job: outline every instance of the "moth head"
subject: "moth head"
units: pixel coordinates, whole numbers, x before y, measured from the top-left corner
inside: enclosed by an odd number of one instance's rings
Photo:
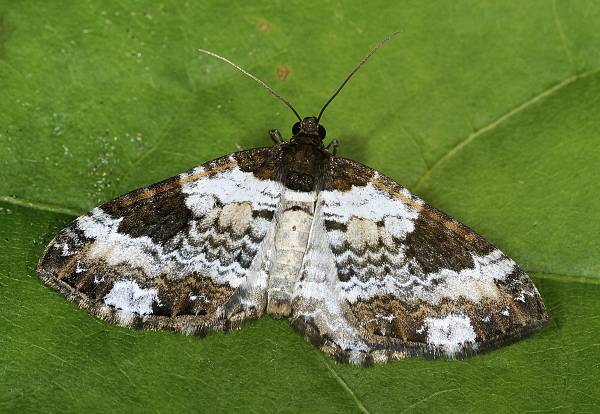
[[[316,117],[305,117],[303,120],[295,123],[292,128],[292,133],[294,137],[299,136],[316,137],[323,141],[326,135],[326,129],[321,125]]]

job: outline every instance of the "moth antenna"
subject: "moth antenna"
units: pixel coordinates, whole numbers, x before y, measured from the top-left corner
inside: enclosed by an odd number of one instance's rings
[[[293,111],[299,121],[303,121],[301,117],[291,104],[290,102],[289,102],[281,96],[272,88],[263,81],[258,78],[245,70],[238,65],[228,59],[213,52],[203,49],[198,49],[199,52],[209,55],[225,62],[229,64],[247,76],[255,81],[270,92],[274,96],[280,100]]]
[[[385,38],[367,54],[351,72],[341,84],[328,101],[324,105],[321,110],[317,118],[317,122],[319,122],[324,112],[327,107],[339,93],[356,72],[370,59],[372,55],[386,43],[401,33],[399,32],[394,32]]]

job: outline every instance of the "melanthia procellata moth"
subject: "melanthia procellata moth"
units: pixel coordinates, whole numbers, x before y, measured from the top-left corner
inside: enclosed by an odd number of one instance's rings
[[[354,73],[389,37],[384,40],[353,70],[316,117],[301,118],[290,103],[275,93],[268,85],[221,56],[201,50],[231,64],[264,86],[294,112],[298,120],[287,143],[276,130],[271,131],[274,146],[240,151],[206,163],[184,173],[109,201],[77,219],[51,241],[37,267],[42,280],[93,314],[112,323],[148,329],[167,329],[198,335],[235,328],[266,313],[276,317],[288,317],[295,328],[319,348],[345,362],[378,362],[415,355],[461,357],[491,349],[525,336],[541,328],[548,321],[544,304],[534,284],[515,262],[468,227],[437,210],[389,178],[358,162],[335,156],[336,142],[324,147],[325,130],[320,121],[323,111]]]

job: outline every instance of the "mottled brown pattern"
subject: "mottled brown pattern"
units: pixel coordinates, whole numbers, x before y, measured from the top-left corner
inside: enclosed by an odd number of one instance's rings
[[[252,172],[254,176],[262,180],[267,180],[274,179],[281,161],[281,151],[277,148],[260,148],[247,151],[241,151],[233,155],[240,169],[246,172]]]
[[[328,175],[324,184],[324,189],[330,191],[348,191],[354,186],[365,186],[369,183],[393,197],[398,199],[404,203],[411,206],[421,213],[426,219],[435,221],[440,223],[448,229],[470,242],[477,242],[479,238],[472,230],[441,212],[433,208],[414,195],[408,195],[404,193],[406,189],[389,178],[364,165],[352,160],[336,157],[332,157],[328,167]]]
[[[152,304],[153,315],[136,315],[126,324],[137,328],[158,329],[167,329],[202,335],[214,330],[228,329],[241,326],[248,318],[254,319],[260,316],[260,309],[245,311],[237,306],[234,298],[236,290],[227,285],[219,285],[209,278],[196,274],[191,274],[181,279],[170,279],[165,275],[150,280],[140,269],[133,268],[125,264],[114,266],[107,265],[103,260],[90,260],[87,255],[90,244],[86,242],[78,252],[71,256],[61,256],[59,248],[50,247],[38,266],[40,277],[50,286],[61,292],[68,298],[99,317],[112,323],[123,324],[123,320],[118,315],[119,309],[104,304],[104,298],[111,290],[116,282],[122,280],[133,280],[142,288],[157,288],[159,301]]]
[[[62,246],[65,244],[81,249],[86,242],[83,232],[74,227],[73,223],[60,233],[48,246],[44,254],[40,259],[38,266],[38,271],[44,271],[50,273],[58,279],[64,279],[70,275],[75,269],[77,257],[73,256],[62,256]]]
[[[354,186],[365,186],[370,182],[374,175],[375,171],[355,161],[338,157],[333,157],[330,162],[327,171],[328,176],[324,186],[324,189],[328,191],[349,191]]]
[[[112,288],[115,282],[119,280],[134,280],[141,287],[158,289],[159,303],[153,304],[153,313],[157,315],[172,316],[187,314],[204,315],[212,313],[220,306],[226,303],[231,297],[234,291],[231,287],[224,285],[218,285],[209,278],[194,273],[177,279],[165,274],[152,279],[147,278],[144,272],[127,264],[115,265],[108,265],[103,259],[89,259],[89,252],[90,243],[84,245],[75,255],[63,257],[58,253],[59,249],[45,256],[46,260],[42,265],[46,271],[53,271],[57,278],[74,289],[86,295],[91,299],[100,302]],[[190,300],[189,295],[197,295],[199,300],[194,301]]]
[[[190,221],[193,217],[192,211],[185,206],[185,195],[181,192],[181,187],[176,186],[167,191],[157,193],[151,198],[139,199],[135,204],[123,205],[117,202],[110,202],[103,205],[100,208],[115,218],[122,218],[118,228],[119,233],[127,234],[133,237],[149,236],[155,243],[163,244],[174,237],[178,233],[187,231]]]
[[[181,279],[174,280],[169,278],[160,277],[155,281],[155,285],[158,290],[159,304],[153,305],[153,313],[157,315],[173,316],[184,315],[196,315],[200,316],[213,315],[217,312],[218,308],[226,304],[231,298],[236,290],[227,285],[222,285],[215,283],[212,279],[193,273]]]
[[[71,288],[84,294],[91,300],[101,302],[106,294],[110,291],[117,280],[130,279],[143,282],[143,273],[139,270],[126,265],[110,266],[102,259],[89,259],[89,251],[92,242],[88,239],[75,254],[68,256],[60,255],[61,248],[50,247],[42,262],[38,265],[38,269],[53,275],[57,280],[67,285]]]
[[[470,317],[478,342],[472,346],[466,343],[455,356],[460,357],[487,350],[518,339],[542,327],[548,318],[541,298],[527,275],[517,267],[513,273],[497,284],[499,296],[474,303],[463,297],[453,300],[446,298],[437,303],[407,300],[399,295],[383,295],[349,304],[348,321],[362,331],[370,348],[366,360],[384,360],[415,355],[436,356],[445,352],[427,343],[426,317],[443,318],[451,314],[464,315]],[[415,209],[419,213],[412,229],[403,240],[394,238],[394,249],[380,239],[370,242],[369,247],[356,248],[346,240],[336,238],[336,246],[329,245],[336,261],[338,281],[349,283],[354,276],[361,283],[377,278],[382,282],[384,277],[396,274],[390,265],[389,256],[401,251],[402,258],[395,256],[396,265],[407,265],[412,277],[426,281],[429,275],[446,269],[458,272],[475,267],[473,256],[484,257],[494,251],[495,247],[466,226],[432,207],[390,179],[354,161],[332,158],[324,188],[328,190],[349,190],[354,186],[365,186],[370,183],[393,199]],[[341,349],[330,351],[328,341],[315,342],[319,326],[301,318],[294,324],[319,347],[345,360],[350,354]],[[348,224],[326,219],[325,228],[330,231],[348,232]],[[432,280],[423,290],[434,289],[444,280]],[[406,284],[405,294],[410,297],[412,289]],[[398,277],[405,277],[403,273],[398,273]],[[354,254],[343,254],[350,251]]]
[[[440,221],[431,220],[421,213],[414,223],[415,227],[403,243],[406,247],[406,254],[408,259],[414,259],[426,273],[434,273],[442,269],[447,269],[458,271],[467,268],[473,268],[474,264],[472,255],[483,256],[491,252],[494,248],[491,244],[479,237],[466,240],[458,234],[451,230]],[[445,221],[452,220],[446,216]]]
[[[141,269],[134,268],[126,264],[116,265],[108,265],[103,259],[89,259],[89,249],[94,240],[84,240],[76,253],[68,256],[62,256],[60,242],[73,243],[72,238],[57,239],[58,246],[51,245],[39,265],[39,271],[51,275],[55,279],[86,296],[93,303],[101,305],[104,297],[108,294],[117,280],[134,280],[141,288],[154,288],[158,289],[159,303],[153,304],[153,313],[158,316],[198,315],[200,317],[212,318],[219,307],[225,305],[232,297],[235,290],[227,285],[220,285],[208,278],[194,273],[174,280],[172,275],[163,275],[150,280]],[[196,300],[191,300],[193,296],[197,296]],[[78,237],[83,237],[80,233]]]
[[[524,296],[523,301],[516,300],[502,284],[498,283],[499,293],[498,298],[485,298],[478,302],[473,302],[462,297],[456,299],[444,298],[438,303],[432,303],[422,300],[406,301],[391,295],[376,296],[367,300],[359,300],[350,306],[353,316],[360,322],[369,342],[374,343],[384,343],[388,340],[396,340],[405,348],[415,348],[419,354],[427,345],[426,318],[443,318],[451,314],[468,316],[476,334],[477,348],[483,351],[513,340],[546,324],[548,315],[538,294]],[[502,314],[508,310],[508,315]]]

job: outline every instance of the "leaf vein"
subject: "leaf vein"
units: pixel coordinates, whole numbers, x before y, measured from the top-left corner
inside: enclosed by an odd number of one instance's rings
[[[458,389],[459,388],[455,388],[451,389],[447,389],[438,391],[431,394],[419,400],[402,410],[399,414],[401,414],[407,412],[411,410],[418,405],[428,400],[437,396],[438,395],[453,391],[457,391]]]
[[[16,197],[4,196],[0,196],[0,201],[5,203],[37,210],[46,211],[54,213],[66,215],[79,216],[82,214],[80,211],[67,207],[46,203],[34,201]]]
[[[337,372],[329,365],[324,356],[321,356],[323,363],[334,378],[348,394],[349,394],[356,404],[359,410],[360,411],[367,414],[370,414],[369,410],[365,406],[363,403],[349,386]]]
[[[586,72],[571,76],[549,88],[523,103],[502,115],[487,125],[477,130],[458,142],[458,144],[451,148],[427,169],[417,182],[413,189],[416,193],[424,182],[430,178],[433,171],[453,156],[472,141],[478,137],[489,131],[493,130],[503,123],[517,114],[527,109],[538,102],[578,80],[595,74],[600,72],[600,68],[595,68]]]
[[[569,62],[574,72],[576,69],[575,65],[570,49],[568,48],[566,36],[563,29],[561,22],[560,22],[556,8],[556,0],[552,0],[552,6],[554,21],[561,40],[562,46]]]

